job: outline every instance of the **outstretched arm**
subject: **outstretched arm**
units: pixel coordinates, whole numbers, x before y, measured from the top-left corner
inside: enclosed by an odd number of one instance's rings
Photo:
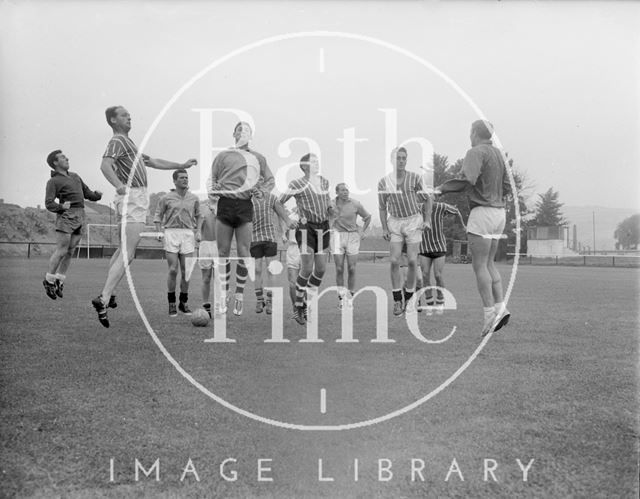
[[[197,164],[197,159],[190,159],[183,163],[178,163],[157,158],[152,158],[148,156],[143,154],[142,156],[146,166],[152,168],[160,170],[173,170],[182,168],[187,169]]]

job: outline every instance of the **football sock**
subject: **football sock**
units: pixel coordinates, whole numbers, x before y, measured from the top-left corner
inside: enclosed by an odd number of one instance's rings
[[[46,281],[52,284],[55,284],[56,274],[54,274],[46,273],[45,277]]]
[[[174,292],[168,292],[167,294],[168,302],[171,303],[175,303],[176,301],[176,293]]]
[[[394,289],[396,290],[392,290],[393,298],[395,302],[402,301],[403,295],[403,290],[401,289]]]
[[[236,269],[236,296],[244,294],[244,289],[247,279],[248,274],[248,270],[243,260],[242,259],[238,261]]]
[[[300,274],[299,274],[296,281],[296,296],[295,307],[299,307],[303,306],[304,298],[307,285],[309,279],[304,277]]]
[[[61,283],[65,283],[64,282],[66,278],[66,275],[57,273],[56,275],[55,273],[55,278],[61,282]]]
[[[185,293],[181,292],[179,296],[179,301],[182,303],[187,303],[188,301],[188,293]],[[175,300],[175,292],[174,294],[174,302]]]
[[[264,301],[263,290],[263,288],[256,288],[255,291],[256,297],[258,301]]]

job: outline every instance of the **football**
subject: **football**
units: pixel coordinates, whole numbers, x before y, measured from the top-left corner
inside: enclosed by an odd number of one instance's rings
[[[203,308],[199,308],[194,310],[191,317],[191,321],[194,326],[199,327],[204,327],[208,325],[210,318],[208,312]]]

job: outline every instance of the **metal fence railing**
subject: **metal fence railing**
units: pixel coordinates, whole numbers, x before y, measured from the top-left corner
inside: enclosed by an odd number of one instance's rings
[[[624,254],[611,252],[611,254],[591,254],[564,256],[540,256],[519,254],[519,265],[597,266],[604,267],[640,267],[640,253],[630,254]],[[30,258],[49,257],[53,252],[57,243],[46,241],[0,241],[0,255],[4,257],[25,257]],[[77,258],[110,258],[118,247],[111,245],[98,244],[90,246],[79,245],[73,255]],[[135,258],[142,259],[164,259],[165,255],[163,247],[147,245],[137,247]],[[388,250],[359,251],[359,261],[364,262],[385,263],[389,261],[389,254]],[[470,255],[462,255],[455,258],[447,254],[447,263],[471,263]],[[286,249],[279,248],[279,260],[283,262],[286,258]],[[515,253],[508,253],[506,263],[512,263]],[[332,255],[327,253],[327,260],[332,261]]]

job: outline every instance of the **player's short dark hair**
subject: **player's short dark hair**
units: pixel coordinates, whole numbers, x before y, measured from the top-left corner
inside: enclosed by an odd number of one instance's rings
[[[123,107],[119,105],[115,106],[111,106],[106,109],[105,114],[106,120],[109,126],[113,128],[113,124],[111,122],[111,118],[115,118],[117,115],[117,109]]]
[[[247,122],[243,121],[239,121],[234,127],[233,133],[235,133],[238,128],[239,127],[244,124],[248,126],[253,133],[253,129],[251,125]]]
[[[477,120],[472,123],[472,131],[475,132],[477,137],[483,140],[490,140],[492,136],[493,126],[490,122],[483,120]]]
[[[408,155],[407,151],[405,147],[399,147],[396,152],[396,156],[397,154],[398,153],[403,152]]]
[[[51,169],[55,169],[55,167],[54,163],[57,159],[57,155],[63,152],[60,150],[55,150],[48,154],[48,155],[46,160]]]
[[[186,169],[181,168],[179,169],[174,170],[172,176],[174,181],[177,180],[178,176],[180,173],[184,173],[188,175],[188,173],[186,170]]]
[[[348,189],[348,187],[346,183],[342,182],[343,183],[338,183],[335,188],[336,193],[338,193],[339,188],[342,186],[343,186]]]
[[[300,160],[300,168],[304,170],[303,165],[309,166],[311,155],[312,157],[312,153],[308,153],[304,155],[303,155]]]

